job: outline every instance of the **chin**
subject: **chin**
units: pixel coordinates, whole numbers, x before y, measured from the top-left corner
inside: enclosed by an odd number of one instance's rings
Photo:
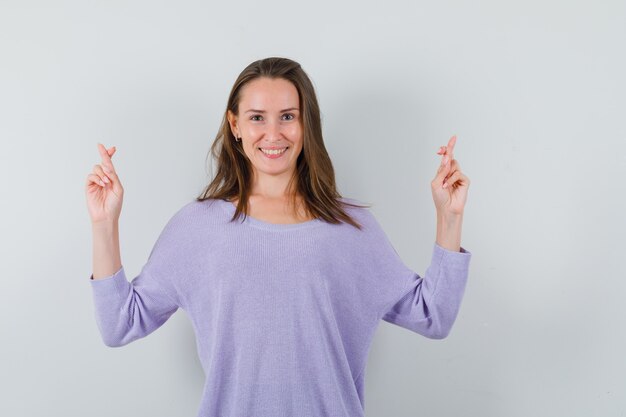
[[[280,175],[295,170],[295,166],[283,167],[277,167],[274,169],[270,169],[266,167],[261,167],[255,166],[255,169],[258,173],[266,175]]]

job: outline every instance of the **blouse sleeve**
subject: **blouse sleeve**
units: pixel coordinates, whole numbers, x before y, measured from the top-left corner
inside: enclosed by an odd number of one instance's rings
[[[368,231],[366,241],[366,256],[363,262],[373,278],[374,303],[377,307],[377,318],[410,330],[426,337],[434,339],[442,339],[448,335],[456,319],[464,293],[468,274],[471,253],[461,247],[459,252],[449,250],[442,247],[435,242],[430,263],[423,276],[409,268],[402,260],[380,225],[372,214],[367,211],[363,219]]]
[[[176,250],[177,244],[174,223],[170,220],[158,238],[145,264],[138,275],[128,282],[124,266],[110,276],[95,280],[91,274],[90,279],[95,309],[95,319],[104,344],[111,347],[119,347],[146,336],[153,332],[166,322],[172,314],[176,312],[180,305],[175,287],[171,282],[177,272],[176,262],[177,258]]]
[[[430,264],[423,277],[414,272],[410,276],[408,284],[398,300],[393,302],[391,306],[384,309],[382,319],[387,322],[400,326],[432,339],[441,339],[447,337],[450,332],[458,314],[464,293],[467,280],[471,253],[461,247],[459,252],[449,250],[442,247],[435,242]]]

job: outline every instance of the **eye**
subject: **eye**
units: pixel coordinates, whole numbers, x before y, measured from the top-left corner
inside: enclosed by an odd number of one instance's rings
[[[254,115],[249,119],[256,121],[258,120],[254,118],[259,117],[263,117],[260,115]]]
[[[287,120],[293,120],[295,118],[294,114],[290,113],[286,113],[288,114],[285,114],[285,116],[291,116],[291,118]]]

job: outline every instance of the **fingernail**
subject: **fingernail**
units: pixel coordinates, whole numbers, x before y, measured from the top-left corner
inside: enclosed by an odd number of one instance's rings
[[[448,184],[447,183],[443,183],[443,188],[446,188]]]

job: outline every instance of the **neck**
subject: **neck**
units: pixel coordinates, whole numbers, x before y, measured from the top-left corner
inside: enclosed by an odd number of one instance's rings
[[[276,199],[289,198],[294,194],[296,185],[295,180],[292,186],[292,190],[288,189],[288,186],[292,173],[285,173],[276,175],[260,174],[256,173],[253,177],[250,195],[253,196],[258,196],[270,199]]]

